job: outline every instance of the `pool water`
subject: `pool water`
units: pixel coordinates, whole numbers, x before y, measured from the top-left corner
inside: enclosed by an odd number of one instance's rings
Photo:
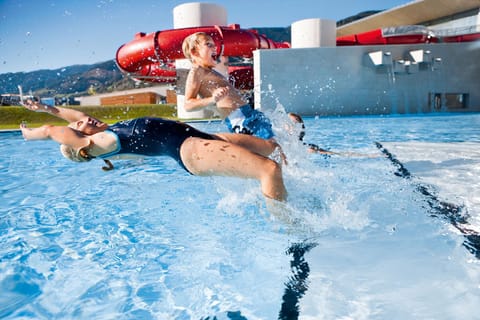
[[[25,142],[17,131],[0,133],[0,244],[0,318],[11,319],[347,319],[475,319],[480,299],[480,265],[472,243],[448,216],[440,214],[435,204],[450,203],[460,210],[456,216],[475,235],[480,226],[480,210],[474,190],[478,190],[478,175],[461,175],[458,181],[452,178],[459,168],[446,161],[435,165],[448,173],[424,181],[425,161],[420,172],[411,158],[423,155],[422,151],[399,153],[398,145],[409,148],[420,142],[449,145],[460,160],[469,158],[455,152],[457,144],[468,142],[473,152],[480,143],[480,114],[442,114],[438,115],[305,118],[307,134],[304,140],[345,154],[326,157],[305,152],[304,147],[279,132],[289,163],[284,168],[285,183],[289,193],[289,202],[285,211],[291,220],[287,222],[268,213],[256,181],[219,177],[195,177],[189,175],[169,158],[152,158],[114,162],[116,170],[104,172],[100,161],[77,164],[61,158],[57,144],[51,141]],[[394,156],[413,174],[410,179],[398,174],[398,167],[377,148],[375,141],[389,149],[397,142]],[[196,127],[211,132],[223,131],[221,123],[193,123]],[[478,173],[480,162],[470,159],[460,167],[467,172]],[[418,191],[425,186],[427,194]]]

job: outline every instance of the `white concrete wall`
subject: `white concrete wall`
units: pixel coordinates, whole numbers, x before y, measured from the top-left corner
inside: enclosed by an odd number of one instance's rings
[[[448,44],[419,44],[411,45],[336,47],[293,49],[261,50],[254,51],[255,107],[263,110],[276,107],[279,102],[286,110],[300,113],[304,115],[332,115],[410,113],[434,112],[429,104],[429,93],[465,93],[469,95],[469,108],[455,111],[480,111],[480,66],[478,58],[480,54],[480,42]],[[431,54],[424,56],[427,61],[407,68],[399,60],[410,61],[409,51],[422,50]],[[368,54],[377,51],[390,52],[390,56],[384,55],[385,65],[375,66]]]

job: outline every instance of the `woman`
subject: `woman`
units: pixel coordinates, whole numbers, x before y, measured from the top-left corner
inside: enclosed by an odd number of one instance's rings
[[[218,175],[258,179],[261,184],[261,189],[265,197],[281,201],[286,200],[287,193],[284,186],[281,167],[278,163],[267,157],[279,146],[275,142],[246,135],[225,133],[219,134],[210,134],[202,132],[184,123],[158,118],[141,118],[123,121],[110,126],[80,111],[57,107],[52,107],[30,101],[23,105],[30,110],[49,113],[70,122],[69,126],[59,126],[47,125],[37,128],[29,128],[24,124],[20,125],[23,137],[27,140],[51,139],[61,144],[61,151],[64,156],[74,161],[89,161],[95,158],[105,159],[111,170],[113,167],[108,159],[119,158],[126,155],[153,156],[169,156],[176,160],[185,170],[192,174],[201,176]]]

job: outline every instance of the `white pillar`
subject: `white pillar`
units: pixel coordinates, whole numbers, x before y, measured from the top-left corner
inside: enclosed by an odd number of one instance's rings
[[[307,19],[294,22],[291,26],[291,44],[292,48],[302,48],[327,47],[336,46],[336,23],[334,20],[320,19]]]
[[[176,6],[173,10],[174,26],[175,29],[193,27],[215,25],[227,25],[227,12],[222,6],[211,3],[204,3],[194,2],[192,3],[187,3]]]
[[[210,3],[185,3],[174,8],[173,13],[175,29],[217,25],[222,26],[227,26],[227,12],[222,6]],[[184,90],[187,71],[191,66],[191,62],[187,59],[176,60],[177,75],[182,75],[177,77],[177,107],[178,117],[183,119],[202,118],[210,118],[214,113],[213,109],[204,109],[197,111],[189,112],[184,110]],[[221,61],[215,69],[221,73],[228,77],[228,59],[222,56]]]

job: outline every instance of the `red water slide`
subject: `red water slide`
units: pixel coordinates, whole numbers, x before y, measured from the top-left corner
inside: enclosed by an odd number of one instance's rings
[[[239,25],[231,25],[229,26],[208,26],[167,30],[154,32],[149,34],[141,33],[137,33],[132,41],[123,45],[117,50],[116,57],[116,61],[119,68],[123,71],[128,73],[134,78],[154,82],[175,82],[176,78],[176,72],[173,60],[185,58],[182,51],[182,43],[185,37],[196,32],[204,32],[211,35],[217,47],[217,54],[225,56],[252,57],[255,49],[263,49],[289,48],[291,44],[275,42],[258,33],[254,30],[250,30],[240,29]]]

